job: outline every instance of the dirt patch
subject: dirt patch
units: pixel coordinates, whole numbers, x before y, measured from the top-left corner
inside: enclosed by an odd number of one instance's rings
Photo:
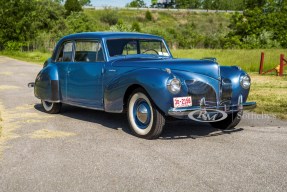
[[[0,75],[6,76],[10,76],[14,73],[10,72],[0,72]]]
[[[37,139],[45,139],[66,137],[75,136],[76,134],[71,132],[67,132],[61,131],[52,130],[42,129],[43,130],[38,130],[34,132],[30,135],[30,138]]]
[[[1,108],[0,110],[0,137],[1,139],[2,128],[1,121],[2,123],[1,112]]]
[[[17,138],[21,137],[22,136],[18,134],[17,135],[16,130],[24,125],[29,123],[29,124],[33,123],[44,122],[53,117],[53,115],[45,115],[35,112],[31,112],[31,109],[32,111],[34,107],[35,106],[26,104],[24,105],[9,109],[6,108],[0,103],[1,120],[0,123],[1,130],[0,145],[0,155],[7,146],[7,141]]]
[[[20,88],[16,86],[4,85],[0,85],[0,90],[9,90],[14,89],[18,89]]]

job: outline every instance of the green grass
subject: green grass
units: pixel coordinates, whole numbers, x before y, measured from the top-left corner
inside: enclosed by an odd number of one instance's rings
[[[248,100],[251,101],[255,101],[257,102],[257,106],[254,110],[255,112],[260,113],[266,114],[266,113],[275,115],[280,118],[283,119],[287,119],[287,113],[286,115],[287,107],[287,77],[282,77],[266,75],[251,74],[251,78],[252,82],[251,88]]]
[[[50,53],[45,53],[37,51],[35,52],[29,52],[11,51],[2,51],[1,50],[0,55],[6,56],[17,59],[24,61],[31,62],[39,64],[43,64],[47,59],[51,57],[52,54]]]
[[[247,50],[242,49],[238,50],[228,49],[229,50],[211,49],[189,49],[185,50],[170,50],[175,58],[190,58],[199,59],[205,57],[213,57],[217,58],[218,63],[222,65],[236,65],[248,72],[258,72],[260,62],[261,52],[264,52],[265,54],[264,71],[276,67],[280,62],[280,54],[285,54],[287,58],[286,50],[282,49],[271,49],[261,50],[257,49]],[[287,66],[286,69],[287,71]]]

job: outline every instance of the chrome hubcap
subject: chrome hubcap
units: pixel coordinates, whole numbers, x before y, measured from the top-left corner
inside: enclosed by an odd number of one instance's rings
[[[136,114],[138,119],[141,123],[146,124],[148,120],[148,110],[145,104],[142,103],[138,106]]]
[[[133,113],[135,122],[137,126],[141,129],[145,129],[149,126],[151,119],[151,109],[149,105],[145,100],[140,98],[136,101],[134,106],[133,109]]]

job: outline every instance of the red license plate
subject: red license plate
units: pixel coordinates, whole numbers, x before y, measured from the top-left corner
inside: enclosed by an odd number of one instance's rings
[[[174,108],[187,107],[192,106],[192,100],[191,96],[187,96],[189,97],[177,97],[173,98],[173,100]]]

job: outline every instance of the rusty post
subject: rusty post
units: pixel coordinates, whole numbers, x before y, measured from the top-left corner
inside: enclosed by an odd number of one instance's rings
[[[264,65],[264,52],[261,52],[261,58],[260,63],[259,74],[262,74]]]
[[[279,76],[283,76],[284,62],[284,54],[281,54],[280,57],[280,63]]]

